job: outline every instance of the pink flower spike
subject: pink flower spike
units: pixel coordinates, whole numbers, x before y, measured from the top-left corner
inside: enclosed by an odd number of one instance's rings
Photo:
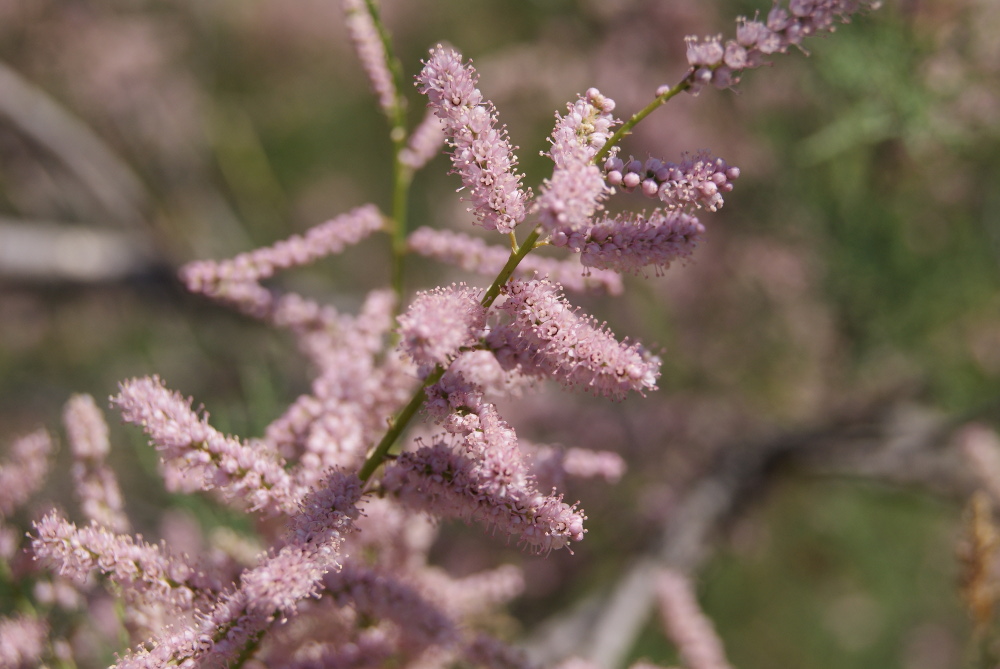
[[[667,162],[651,157],[644,163],[634,159],[624,163],[615,157],[605,162],[604,170],[609,183],[620,183],[623,190],[630,192],[638,188],[648,197],[658,197],[668,210],[703,208],[715,212],[724,205],[723,194],[733,191],[733,182],[740,176],[739,168],[731,166],[723,159],[713,157],[708,151],[700,151],[692,155],[687,153],[683,154],[680,163]]]
[[[444,145],[446,138],[444,124],[432,110],[428,110],[424,118],[410,135],[407,145],[400,153],[400,162],[412,170],[417,170],[424,166],[438,154]]]
[[[46,430],[38,430],[16,440],[11,448],[8,460],[0,468],[0,516],[8,516],[23,505],[42,485],[48,470],[48,459],[52,451],[52,441]]]
[[[574,241],[581,253],[581,261],[584,266],[626,273],[640,273],[647,267],[653,266],[658,275],[670,267],[674,261],[690,257],[705,233],[704,227],[696,217],[680,212],[667,212],[656,210],[650,216],[625,214],[612,218],[606,218],[593,225],[586,235]]]
[[[540,494],[518,448],[516,435],[511,427],[499,417],[493,405],[485,405],[480,412],[480,430],[471,432],[460,445],[462,453],[442,441],[401,454],[384,474],[383,487],[397,495],[404,504],[441,516],[476,521],[510,536],[517,536],[520,543],[527,544],[535,553],[547,553],[583,539],[583,522],[586,518],[576,507],[564,503],[561,496],[547,496]]]
[[[739,17],[737,24],[736,38],[723,44],[721,35],[702,39],[692,36],[686,37],[688,62],[691,66],[687,79],[689,92],[696,95],[705,85],[711,84],[718,88],[727,88],[738,82],[740,73],[744,70],[758,67],[765,64],[767,55],[787,52],[790,46],[800,47],[804,38],[835,30],[837,22],[848,23],[856,12],[878,9],[881,0],[789,0],[788,10],[775,3],[768,13],[766,23]]]
[[[343,0],[342,4],[346,15],[346,24],[350,37],[363,68],[368,76],[370,84],[377,97],[383,111],[388,115],[395,108],[397,93],[392,75],[389,69],[385,49],[374,23],[365,6],[364,0]]]
[[[7,669],[25,669],[42,666],[42,658],[45,650],[50,629],[47,622],[32,615],[21,614],[15,617],[9,617],[0,618],[0,667]]]
[[[228,500],[237,500],[252,510],[290,513],[295,511],[301,493],[283,468],[283,461],[260,443],[252,445],[242,443],[217,431],[191,409],[191,400],[165,388],[158,376],[128,380],[120,384],[120,394],[112,398],[112,403],[118,406],[125,421],[141,427],[166,461],[188,468],[200,478],[199,485],[204,490],[219,489]]]
[[[399,317],[400,349],[427,373],[436,365],[448,365],[462,349],[474,346],[481,337],[486,323],[486,309],[480,304],[481,292],[462,284],[440,287],[431,291],[418,293],[406,313]]]
[[[250,316],[262,319],[271,318],[277,309],[276,299],[269,290],[260,285],[258,281],[271,277],[278,271],[311,263],[321,258],[341,252],[346,246],[355,244],[383,226],[383,217],[374,205],[365,205],[312,228],[302,235],[294,235],[271,246],[241,254],[232,259],[219,261],[198,261],[187,264],[179,270],[181,280],[191,292],[199,293],[233,307]]]
[[[99,571],[123,588],[129,598],[149,607],[165,607],[174,614],[192,610],[196,604],[208,601],[222,588],[221,583],[196,567],[189,565],[189,560],[167,555],[163,547],[151,545],[127,535],[118,535],[93,523],[80,529],[53,512],[34,524],[36,535],[32,540],[32,548],[35,558],[54,565],[56,572],[79,585],[87,584],[92,573]]]
[[[103,415],[90,395],[75,395],[66,403],[63,418],[71,451],[74,459],[72,472],[83,515],[116,533],[128,532],[130,523],[123,509],[123,501],[119,485],[113,470],[105,463],[110,447],[108,428]]]
[[[498,128],[495,110],[476,87],[478,75],[473,67],[462,62],[461,53],[439,45],[432,50],[417,80],[418,90],[428,96],[429,104],[444,122],[447,135],[451,143],[454,172],[458,174],[469,193],[477,223],[486,229],[508,234],[525,218],[530,191],[521,190],[521,176],[514,172],[517,162],[504,127]]]
[[[579,160],[573,154],[577,148],[585,149],[588,161],[594,157],[612,135],[612,128],[620,122],[611,115],[616,105],[613,100],[603,95],[595,88],[591,88],[575,102],[567,105],[568,112],[564,115],[556,115],[557,121],[550,140],[552,144],[549,154],[558,168],[568,163]]]
[[[568,387],[581,387],[595,394],[621,400],[628,391],[644,392],[655,389],[660,367],[660,359],[650,354],[637,343],[618,342],[611,332],[591,318],[578,314],[560,293],[560,287],[546,280],[536,281],[511,280],[502,289],[506,299],[496,309],[511,316],[511,323],[494,328],[487,337],[487,344],[495,353],[502,366],[508,369],[517,369],[524,375],[555,379]]]
[[[655,585],[661,613],[668,637],[673,641],[689,669],[731,669],[721,641],[716,632],[712,621],[704,614],[699,606],[690,580],[678,572],[671,570],[663,570],[657,577]]]

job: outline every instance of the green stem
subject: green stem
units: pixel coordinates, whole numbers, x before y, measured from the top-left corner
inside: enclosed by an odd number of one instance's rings
[[[386,459],[391,448],[401,435],[422,405],[425,399],[425,389],[440,380],[447,368],[439,365],[434,369],[401,412],[391,422],[388,430],[361,467],[358,476],[365,483]],[[501,287],[510,277],[521,260],[536,247],[536,242],[541,233],[541,227],[535,227],[520,246],[515,245],[507,262],[484,296],[482,303],[484,307],[489,307],[499,295]]]
[[[437,366],[427,378],[404,408],[391,422],[388,430],[379,443],[368,457],[358,473],[359,478],[365,483],[385,459],[391,447],[400,436],[422,405],[425,398],[425,389],[440,380],[445,371],[445,367]]]
[[[402,64],[395,55],[390,37],[382,21],[374,0],[365,0],[365,6],[383,46],[387,66],[393,78],[395,88],[394,103],[390,109],[384,110],[390,125],[390,137],[393,144],[393,172],[392,211],[389,232],[391,240],[391,285],[397,297],[397,309],[402,302],[404,275],[404,260],[406,253],[407,222],[409,189],[412,182],[412,169],[402,163],[400,157],[407,144],[408,134],[406,123],[406,100],[402,93],[404,89],[404,78]]]
[[[515,245],[508,260],[496,278],[486,292],[482,301],[482,306],[489,308],[498,296],[501,288],[511,276],[518,265],[521,261],[529,252],[535,248],[535,243],[541,233],[541,227],[537,225],[519,247]]]
[[[690,87],[690,80],[686,76],[685,79],[658,96],[644,108],[636,113],[618,129],[597,153],[592,161],[596,164],[600,163],[621,140],[631,132],[632,128],[656,109],[664,104],[669,100]]]
[[[397,144],[394,157],[394,181],[391,226],[391,237],[392,267],[391,272],[392,286],[397,298],[397,311],[402,303],[404,284],[404,263],[407,252],[407,238],[408,228],[407,223],[409,190],[412,180],[412,170],[401,162],[400,153],[405,144],[401,146]]]

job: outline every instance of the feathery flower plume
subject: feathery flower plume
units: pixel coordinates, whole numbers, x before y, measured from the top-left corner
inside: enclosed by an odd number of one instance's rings
[[[72,474],[84,516],[118,534],[128,531],[130,523],[123,509],[123,500],[116,476],[105,460],[110,450],[108,428],[103,415],[91,395],[73,395],[64,408],[63,419],[73,459]]]
[[[696,208],[704,208],[714,213],[724,205],[723,194],[733,191],[733,181],[739,178],[740,172],[738,167],[728,165],[724,159],[712,157],[708,151],[700,151],[692,155],[685,152],[680,163],[667,162],[651,157],[644,163],[633,158],[626,162],[614,155],[605,161],[604,169],[608,183],[627,192],[638,189],[648,197],[658,197],[668,210]]]
[[[483,389],[477,384],[467,379],[461,372],[449,368],[438,382],[429,386],[425,390],[426,399],[423,408],[431,419],[441,424],[447,432],[457,434],[467,434],[480,427],[479,414],[484,405]]]
[[[387,64],[386,51],[373,21],[365,6],[364,0],[343,0],[342,4],[346,15],[346,26],[353,45],[381,108],[386,114],[390,114],[396,105],[397,91]]]
[[[32,616],[22,614],[15,617],[8,617],[0,618],[0,667],[7,669],[26,669],[40,666],[49,632],[48,622]]]
[[[590,162],[592,156],[585,147],[573,146],[561,151],[563,164],[556,167],[551,178],[545,181],[534,207],[546,232],[553,235],[559,233],[565,234],[586,229],[592,216],[601,208],[601,204],[611,192],[599,168]]]
[[[487,276],[497,276],[509,258],[510,248],[488,244],[483,239],[452,231],[421,227],[412,232],[408,239],[409,248],[420,255],[453,265],[465,270]],[[530,278],[536,275],[546,277],[572,291],[603,291],[611,295],[620,295],[623,291],[622,279],[616,272],[595,269],[587,271],[576,261],[558,259],[531,254],[524,257],[513,273],[518,278]]]
[[[624,474],[626,467],[625,461],[619,454],[609,451],[597,451],[579,448],[564,448],[552,446],[534,446],[529,449],[524,448],[525,444],[521,442],[522,448],[532,457],[533,465],[532,470],[537,479],[540,488],[561,488],[568,477],[585,479],[600,478],[609,483],[617,483]]]
[[[418,293],[405,314],[399,316],[400,349],[427,373],[437,364],[445,366],[453,360],[463,348],[471,347],[480,339],[486,324],[486,310],[480,302],[482,292],[462,284],[449,286]]]
[[[487,345],[493,350],[502,366],[507,369],[516,369],[525,375],[559,380],[566,387],[581,387],[593,393],[615,399],[622,399],[628,391],[642,392],[655,389],[660,366],[660,359],[650,354],[637,343],[618,342],[610,331],[591,318],[580,314],[561,295],[559,286],[546,280],[526,281],[511,280],[501,289],[506,298],[496,309],[511,316],[510,323],[498,326],[487,335]]]
[[[19,508],[41,487],[48,470],[48,459],[52,451],[52,443],[49,434],[44,430],[38,430],[16,440],[11,448],[8,461],[0,467],[0,518],[10,515]]]
[[[323,580],[325,588],[341,606],[351,606],[361,615],[379,620],[390,620],[398,626],[402,635],[401,645],[410,652],[416,652],[433,646],[452,647],[461,637],[457,624],[438,607],[422,595],[413,587],[392,576],[352,562],[339,571],[328,573]]]
[[[407,146],[400,152],[399,159],[402,164],[415,171],[421,168],[436,156],[443,146],[446,139],[444,124],[430,108],[420,123],[409,136]]]
[[[425,567],[416,576],[425,592],[453,617],[460,618],[483,613],[508,602],[523,593],[525,586],[525,580],[522,570],[516,566],[507,564],[496,568],[480,572],[461,578],[453,578],[441,569]]]
[[[252,510],[294,512],[300,493],[284,469],[282,460],[262,443],[244,444],[217,431],[191,409],[191,398],[186,399],[179,393],[168,390],[157,376],[129,380],[120,384],[120,393],[111,399],[119,408],[125,421],[141,427],[165,460],[196,477],[201,490],[217,489],[229,500],[239,500]]]
[[[686,36],[688,62],[691,67],[688,77],[691,93],[696,94],[707,84],[723,89],[738,83],[742,71],[763,65],[767,55],[787,52],[789,46],[799,46],[804,38],[824,32],[834,32],[837,22],[848,23],[855,12],[879,8],[881,0],[789,0],[788,10],[775,3],[764,22],[739,17],[736,39],[722,42],[722,35],[701,38]]]
[[[443,121],[452,147],[452,162],[465,187],[469,189],[472,209],[480,226],[505,234],[510,233],[526,217],[526,205],[531,193],[521,190],[520,176],[514,172],[517,162],[505,128],[496,129],[497,120],[494,108],[476,87],[478,75],[472,66],[464,64],[460,52],[439,45],[432,50],[417,80],[419,91],[428,96],[429,104]]]
[[[481,430],[470,433],[461,443],[461,453],[442,441],[401,454],[383,476],[383,486],[398,496],[405,504],[444,517],[455,517],[480,522],[509,536],[518,536],[520,543],[527,544],[534,552],[543,553],[564,547],[583,538],[585,516],[563,501],[561,496],[545,496],[539,493],[528,468],[518,448],[516,435],[511,427],[497,415],[495,406],[486,404],[479,413]]]
[[[596,88],[591,88],[574,104],[568,105],[568,113],[564,116],[557,115],[557,121],[550,140],[552,144],[549,154],[555,164],[553,176],[545,182],[534,206],[547,233],[576,231],[584,228],[610,192],[600,168],[592,164],[592,159],[608,140],[615,121],[611,113],[615,106],[614,101],[604,96]]]
[[[445,372],[439,381],[425,389],[426,399],[423,408],[431,419],[442,425],[447,432],[464,435],[480,428],[479,415],[485,405],[485,396],[500,397],[518,396],[530,380],[514,370],[509,372],[503,369],[492,352],[484,349],[463,352]]]
[[[266,556],[258,566],[242,573],[239,587],[220,594],[208,610],[197,617],[194,626],[170,630],[158,638],[151,649],[144,647],[121,659],[116,666],[122,669],[135,669],[160,666],[173,663],[183,666],[224,666],[238,656],[280,616],[293,615],[302,599],[317,596],[323,586],[323,576],[340,567],[338,559],[345,534],[353,529],[353,522],[358,516],[357,502],[362,491],[357,476],[333,473],[328,478],[324,487],[309,494],[303,499],[299,513],[292,518],[289,542],[275,554]]]
[[[605,96],[597,88],[590,88],[575,102],[567,105],[568,111],[566,115],[556,115],[557,121],[551,137],[552,148],[549,153],[557,167],[563,167],[567,161],[575,160],[574,152],[577,147],[585,149],[592,159],[612,135],[612,128],[619,123],[612,114],[615,108],[615,101]]]
[[[690,257],[706,230],[697,218],[682,212],[654,210],[650,216],[624,213],[612,218],[605,218],[594,224],[585,235],[569,237],[565,241],[565,245],[581,253],[581,261],[584,266],[624,273],[641,273],[646,267],[653,266],[658,276],[676,260]],[[564,243],[560,237],[558,243]]]
[[[262,319],[269,318],[275,310],[275,298],[270,291],[259,284],[260,280],[270,278],[278,271],[311,263],[321,258],[341,252],[346,246],[355,244],[383,226],[383,217],[374,205],[365,205],[310,229],[303,235],[294,235],[273,245],[239,255],[230,260],[216,261],[198,261],[187,264],[180,271],[181,279],[191,292],[200,293],[233,307],[250,316]]]
[[[94,523],[80,528],[61,517],[55,512],[51,512],[34,525],[36,535],[32,540],[32,548],[36,559],[52,564],[57,573],[82,586],[87,584],[92,572],[99,571],[121,587],[131,602],[143,608],[166,607],[167,611],[173,614],[189,611],[195,606],[209,601],[223,587],[217,580],[196,567],[190,566],[188,557],[172,556],[166,553],[165,547],[151,545],[127,535],[116,534]]]
[[[688,669],[732,669],[727,660],[722,643],[711,621],[702,611],[697,602],[691,582],[680,573],[672,570],[663,570],[657,577],[655,586],[661,613],[665,626],[667,635],[675,644]]]

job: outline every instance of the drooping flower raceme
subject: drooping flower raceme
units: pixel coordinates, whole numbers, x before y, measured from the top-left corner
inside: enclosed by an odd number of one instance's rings
[[[650,216],[621,214],[614,218],[604,218],[593,225],[585,234],[566,238],[565,243],[570,249],[580,249],[582,264],[586,267],[609,269],[624,273],[639,273],[651,265],[659,275],[676,260],[690,257],[705,232],[705,228],[696,217],[677,211],[654,210]]]
[[[445,517],[456,517],[478,522],[519,540],[538,552],[548,552],[583,539],[585,515],[563,501],[561,496],[547,496],[540,493],[518,447],[516,435],[511,427],[499,417],[493,405],[485,405],[479,415],[480,429],[470,432],[465,439],[454,445],[442,440],[402,454],[386,471],[382,484],[408,505]]]
[[[610,331],[593,319],[579,314],[561,295],[559,286],[546,280],[523,281],[512,280],[503,289],[505,300],[497,308],[510,317],[511,321],[493,329],[487,337],[487,344],[495,353],[502,366],[517,370],[526,375],[554,379],[569,387],[580,387],[596,394],[615,399],[622,399],[628,391],[644,392],[655,389],[661,361],[637,343],[619,342]]]
[[[739,17],[735,41],[731,39],[723,43],[721,35],[702,38],[687,36],[687,59],[691,69],[688,76],[689,90],[696,95],[704,85],[710,84],[718,88],[727,88],[738,82],[740,73],[744,70],[758,67],[764,64],[768,55],[786,52],[790,46],[799,46],[805,37],[835,30],[837,22],[847,23],[856,12],[878,8],[881,4],[881,0],[790,0],[787,9],[775,3],[764,22]]]
[[[129,528],[129,521],[124,512],[122,495],[115,474],[105,461],[110,449],[107,424],[91,395],[74,395],[64,408],[64,422],[73,459],[72,474],[84,516],[115,532],[126,532]]]
[[[240,499],[252,510],[293,512],[302,493],[283,468],[283,461],[262,444],[245,444],[212,428],[205,418],[201,418],[191,409],[191,400],[167,389],[159,378],[154,376],[123,382],[113,402],[121,409],[124,420],[139,426],[146,432],[155,448],[161,452],[166,464],[191,477],[201,490],[219,489],[228,499]]]

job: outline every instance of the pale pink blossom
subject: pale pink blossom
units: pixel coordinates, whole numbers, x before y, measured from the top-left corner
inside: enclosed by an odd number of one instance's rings
[[[40,666],[46,649],[49,630],[49,624],[45,621],[32,615],[21,614],[14,617],[8,617],[0,618],[0,667],[7,669],[27,669]]]
[[[124,505],[119,485],[113,470],[104,462],[110,450],[108,427],[92,396],[88,395],[74,395],[67,403],[64,409],[63,418],[71,451],[74,459],[72,470],[76,490],[84,516],[117,533],[127,532],[131,525],[124,511]]]
[[[608,483],[617,483],[624,474],[626,467],[624,459],[617,453],[610,451],[597,451],[579,448],[565,448],[554,446],[533,446],[529,449],[525,449],[532,457],[532,470],[537,479],[540,488],[561,488],[568,477],[586,479],[599,478]]]
[[[516,435],[511,427],[499,417],[491,404],[480,409],[480,430],[471,432],[461,442],[451,445],[441,440],[401,454],[385,473],[382,486],[395,494],[407,505],[444,517],[454,517],[479,522],[527,545],[534,551],[545,553],[583,539],[585,515],[563,501],[561,496],[545,496],[540,493],[518,448]]]
[[[206,417],[200,417],[191,407],[192,400],[166,388],[157,376],[129,380],[120,384],[120,393],[111,400],[121,411],[124,420],[142,428],[165,460],[193,473],[202,490],[219,490],[227,499],[236,501],[252,510],[293,512],[301,493],[284,468],[282,459],[260,442],[246,443],[222,434],[209,425]]]
[[[672,570],[663,570],[657,575],[655,586],[661,614],[667,635],[675,644],[688,669],[731,669],[722,644],[711,621],[702,611],[698,604],[693,587],[689,579],[680,573]]]
[[[728,164],[725,160],[713,156],[707,151],[699,151],[693,154],[685,153],[678,164],[650,157],[644,163],[633,158],[626,162],[614,155],[605,161],[604,170],[608,183],[627,192],[638,190],[646,196],[660,199],[667,210],[702,208],[715,212],[724,205],[723,194],[733,191],[733,182],[741,176],[739,168]]]
[[[342,0],[348,33],[371,86],[377,97],[382,110],[388,114],[395,108],[397,93],[391,72],[388,67],[386,51],[373,21],[365,6],[364,0]]]
[[[790,46],[800,46],[804,38],[825,32],[834,32],[837,22],[848,23],[854,13],[878,8],[881,0],[789,0],[788,10],[775,3],[764,22],[739,17],[736,38],[723,43],[722,35],[701,37],[687,36],[687,59],[691,69],[688,75],[689,91],[696,94],[706,85],[710,84],[718,88],[727,88],[737,83],[743,70],[761,66],[767,62],[765,56],[786,52]]]
[[[508,369],[516,368],[525,375],[554,379],[569,387],[580,387],[596,394],[620,400],[629,391],[643,392],[655,389],[661,361],[636,343],[619,342],[606,327],[579,313],[562,297],[559,285],[546,281],[522,281],[512,280],[505,285],[502,291],[506,299],[496,308],[511,317],[510,323],[492,329],[487,338],[488,346],[494,350],[501,365]]]
[[[504,127],[497,128],[497,119],[492,105],[476,87],[478,75],[473,67],[462,62],[461,53],[439,45],[433,49],[417,79],[420,92],[428,96],[429,104],[444,122],[451,146],[453,167],[468,191],[477,223],[487,229],[506,234],[511,232],[526,216],[530,191],[521,190],[521,176],[515,172],[517,161]]]
[[[433,111],[429,109],[421,123],[413,130],[408,139],[407,146],[400,151],[399,158],[400,162],[412,170],[417,170],[424,166],[437,155],[443,147],[446,139],[444,124]]]
[[[173,613],[188,611],[198,604],[210,600],[223,586],[216,578],[196,566],[191,565],[188,556],[171,556],[164,546],[155,546],[127,535],[116,534],[94,523],[81,528],[52,512],[34,524],[35,534],[32,540],[32,548],[35,558],[51,565],[58,574],[81,586],[87,585],[94,572],[100,572],[122,587],[131,602],[143,608],[163,606]]]
[[[612,218],[605,218],[597,222],[583,235],[567,238],[565,242],[569,249],[580,252],[583,266],[625,273],[642,273],[647,267],[653,267],[657,275],[662,274],[673,262],[691,257],[698,244],[703,238],[705,228],[696,217],[677,211],[654,210],[650,215],[622,214]]]
[[[273,245],[239,255],[232,259],[220,261],[198,261],[187,264],[180,271],[181,279],[190,291],[202,294],[238,309],[245,314],[262,319],[271,318],[278,308],[276,296],[268,289],[260,285],[259,281],[271,277],[278,271],[311,263],[321,258],[341,252],[346,246],[355,244],[383,226],[383,217],[374,205],[366,205],[310,229],[303,235],[294,235]]]
[[[42,485],[48,470],[52,446],[51,438],[46,431],[40,429],[16,440],[11,447],[7,460],[0,468],[0,517],[8,516],[23,505]]]
[[[352,606],[359,614],[379,620],[390,620],[398,626],[403,636],[401,645],[411,653],[433,646],[451,647],[459,641],[461,633],[456,623],[440,609],[413,588],[392,575],[352,562],[339,571],[328,573],[324,578],[325,588],[341,606]]]
[[[405,314],[398,318],[401,350],[427,373],[436,365],[446,366],[464,349],[474,346],[482,336],[486,321],[486,310],[481,303],[481,291],[469,287],[464,284],[454,285],[418,293]]]

